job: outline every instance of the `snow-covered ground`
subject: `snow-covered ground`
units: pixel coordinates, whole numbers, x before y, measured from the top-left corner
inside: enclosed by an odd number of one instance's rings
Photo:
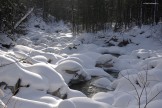
[[[94,33],[83,33],[76,36],[73,36],[69,29],[63,22],[53,23],[50,25],[45,24],[41,19],[33,17],[26,26],[28,26],[28,34],[24,36],[20,36],[17,40],[15,46],[9,50],[0,49],[0,98],[1,108],[7,107],[10,108],[80,108],[161,108],[162,104],[162,40],[162,26],[161,24],[154,26],[144,26],[140,29],[135,27],[127,31],[115,33],[111,31]],[[91,84],[94,86],[112,90],[108,92],[100,92],[91,97],[88,97],[80,91],[70,89],[69,87],[73,82],[77,83],[81,81],[86,81],[91,80],[92,77],[99,77]],[[118,78],[114,78],[107,72],[104,70],[116,70],[120,72]],[[5,39],[3,37],[0,41],[4,43]]]

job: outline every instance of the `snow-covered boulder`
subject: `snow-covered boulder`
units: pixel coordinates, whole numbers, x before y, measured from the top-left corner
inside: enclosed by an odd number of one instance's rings
[[[36,73],[31,72],[20,67],[17,63],[17,62],[3,55],[1,55],[0,58],[1,63],[0,76],[0,82],[4,82],[10,86],[15,86],[15,85],[20,78],[21,82],[21,86],[27,86],[27,85],[33,88],[43,90],[48,90],[49,88],[49,86],[48,79]]]
[[[125,93],[119,93],[122,95],[116,96],[116,99],[114,101],[113,106],[121,108],[127,108],[127,107],[132,105],[132,103],[136,98],[129,94]]]
[[[13,45],[14,45],[14,43],[6,34],[0,33],[0,45],[6,47],[7,48]]]
[[[54,69],[47,64],[43,63],[39,63],[29,66],[22,66],[22,65],[20,66],[27,70],[34,73],[41,75],[43,77],[47,78],[49,83],[49,87],[48,92],[54,92],[60,89],[63,89],[64,87],[67,88],[67,86],[62,76]]]
[[[81,65],[77,62],[72,60],[65,60],[67,61],[60,62],[56,68],[55,69],[62,75],[64,79],[67,84],[71,82],[69,81],[76,80],[77,82],[80,81],[89,80],[91,78],[89,74],[85,72],[85,71]]]
[[[143,59],[143,60],[147,58],[150,58],[152,55],[152,51],[150,50],[141,49],[133,51],[131,55],[132,55],[138,58],[139,59]]]
[[[138,82],[138,77],[135,73],[135,75],[128,75],[121,78],[113,81],[111,86],[113,86],[111,87],[115,89],[115,91],[125,91],[126,92],[135,90],[134,86],[135,87],[137,88],[135,89],[139,89],[141,87],[139,83],[141,82]]]
[[[114,97],[115,98],[113,93],[109,92],[105,93],[106,92],[98,92],[100,93],[96,93],[92,98],[94,100],[108,104],[112,105],[114,101]]]
[[[25,38],[26,37],[22,37],[18,39],[17,39],[16,43],[18,44],[16,45],[21,45],[28,46],[32,44],[32,40],[31,42],[30,40]]]
[[[36,55],[38,56],[34,56],[31,58],[39,62],[48,63],[49,61],[46,57],[41,55]]]
[[[101,102],[96,101],[86,97],[79,97],[75,98],[72,98],[67,100],[61,101],[59,105],[58,104],[58,108],[112,108],[111,105]]]
[[[7,108],[53,108],[54,106],[50,104],[43,102],[41,102],[33,100],[26,99],[14,96],[8,100],[5,101],[8,102]]]
[[[156,100],[151,102],[147,105],[147,108],[161,108],[162,106],[162,99],[158,99],[160,100]]]
[[[120,71],[119,76],[118,74],[118,78],[121,78],[125,76],[136,74],[138,73],[138,70],[134,69],[128,69]]]
[[[108,54],[121,55],[125,54],[125,52],[122,48],[115,46],[110,47],[106,48],[108,47],[101,47],[97,49],[97,52],[103,54]]]
[[[13,52],[21,53],[26,54],[27,54],[28,57],[26,57],[28,60],[29,56],[31,58],[39,55],[40,56],[44,56],[45,58],[43,59],[47,58],[47,62],[52,63],[50,64],[54,64],[60,60],[64,58],[63,57],[57,54],[46,52],[40,51],[42,50],[37,50],[30,48],[26,46],[21,45],[17,45],[13,48]],[[35,64],[33,63],[40,62],[38,59],[37,61],[35,60],[37,62],[32,63]]]
[[[109,79],[105,78],[100,78],[91,83],[92,85],[97,87],[104,88],[110,90],[112,90],[111,85],[111,81]]]
[[[162,101],[162,82],[158,83],[154,86],[152,88],[149,94],[148,95],[148,101],[153,100],[151,99],[156,100],[157,100],[161,99]]]
[[[109,54],[105,54],[101,56],[97,59],[96,64],[96,66],[99,67],[109,68],[113,67],[113,63],[116,58],[116,57],[113,56]]]

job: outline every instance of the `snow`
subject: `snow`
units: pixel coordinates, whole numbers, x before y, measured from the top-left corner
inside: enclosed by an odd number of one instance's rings
[[[43,77],[40,75],[29,71],[22,68],[13,60],[4,56],[0,56],[1,65],[4,67],[1,67],[0,74],[0,81],[3,82],[4,82],[11,86],[14,86],[18,80],[19,79],[23,80],[22,81],[22,85],[29,85],[34,88],[43,90],[47,90],[49,88],[48,85],[48,80],[44,77]]]
[[[93,83],[92,81],[92,85],[96,86],[97,87],[106,88],[104,89],[112,90],[111,85],[111,81],[109,79],[105,78],[99,78],[99,79],[94,81]]]
[[[23,98],[15,97],[13,95],[12,99],[9,100],[8,108],[13,108],[17,107],[22,108],[30,108],[28,107],[33,108],[38,108],[36,107],[43,108],[53,108],[53,106],[46,103],[36,101],[24,99]]]
[[[122,93],[122,95],[118,96],[114,101],[113,106],[118,107],[125,108],[129,106],[130,105],[131,107],[131,103],[134,99],[134,97],[132,95],[128,94]]]
[[[101,65],[103,65],[107,63],[111,63],[112,64],[114,60],[115,59],[117,59],[115,57],[109,54],[105,54],[101,56],[101,58],[100,56],[96,62],[96,64]]]
[[[62,75],[64,79],[67,84],[72,80],[73,80],[77,79],[83,81],[81,80],[85,81],[83,80],[89,80],[90,78],[89,74],[85,72],[85,71],[81,65],[75,61],[71,60],[65,60],[67,61],[63,61],[60,63],[58,65],[55,69]]]
[[[108,77],[110,80],[114,80],[114,78],[109,74],[102,69],[100,68],[95,67],[97,68],[90,69],[86,69],[86,72],[90,74],[92,76],[106,77]]]
[[[66,101],[61,102],[58,107],[59,108],[76,108],[75,104],[69,100],[64,100]]]
[[[159,99],[162,99],[162,83],[158,83],[155,85],[153,87],[148,95],[148,99],[149,101],[154,98],[154,100],[159,100]],[[157,94],[158,94],[158,95]],[[157,95],[157,96],[156,95]],[[155,96],[156,96],[156,97]]]
[[[161,31],[161,24],[155,25],[156,26],[143,25],[141,29],[137,27],[131,28],[130,30],[122,32],[114,32],[110,30],[104,33],[102,31],[95,33],[81,33],[75,36],[71,32],[68,25],[61,21],[57,23],[53,21],[49,24],[47,24],[40,18],[33,16],[26,25],[28,28],[28,34],[24,36],[19,36],[14,47],[7,50],[3,48],[0,51],[0,107],[5,107],[5,105],[9,108],[59,108],[138,108],[139,106],[138,102],[140,101],[141,108],[145,106],[148,108],[161,108],[162,98],[162,71],[161,73],[162,65]],[[79,82],[85,83],[89,80],[93,80],[92,76],[97,78],[90,84],[99,88],[109,89],[107,92],[99,92],[90,97],[88,97],[80,91],[70,89],[69,86],[74,83],[79,85]],[[9,45],[13,44],[13,41],[3,34],[2,33],[0,40],[1,44]],[[118,74],[112,71],[113,72],[106,72],[106,69],[119,71],[119,74],[117,78],[112,78],[112,74]],[[130,43],[125,46],[121,45],[123,41],[127,41]]]
[[[75,108],[84,108],[82,107],[87,108],[111,108],[111,106],[107,104],[100,102],[95,101],[86,97],[76,97],[78,98],[73,98],[66,100],[62,101],[59,105],[58,108],[72,108],[70,107]],[[66,106],[67,105],[69,106]]]
[[[55,70],[51,67],[46,64],[42,63],[38,63],[33,65],[32,66],[24,67],[25,69],[38,74],[42,76],[43,77],[47,78],[49,83],[49,87],[48,91],[51,92],[53,92],[57,90],[61,87],[63,86],[63,87],[65,86],[66,88],[66,85],[61,75]]]
[[[21,98],[28,99],[29,100],[38,101],[50,104],[53,105],[51,104],[56,104],[59,102],[57,101],[61,101],[62,100],[54,96],[52,96],[48,94],[47,95],[45,91],[40,91],[30,88],[21,88],[19,92],[16,96],[20,97]]]
[[[105,103],[112,105],[114,101],[114,97],[113,94],[112,94],[109,92],[110,93],[100,92],[96,94],[91,98],[94,100]]]
[[[149,104],[148,104],[147,108],[161,108],[162,104],[162,100],[160,99],[158,100],[153,101]]]
[[[0,45],[14,45],[14,43],[6,34],[0,33]]]

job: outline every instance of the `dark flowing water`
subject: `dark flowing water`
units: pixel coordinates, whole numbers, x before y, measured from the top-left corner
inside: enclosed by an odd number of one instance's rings
[[[107,92],[108,90],[103,88],[99,88],[92,85],[91,84],[91,83],[99,78],[100,77],[92,77],[92,79],[88,81],[82,82],[75,84],[71,85],[70,88],[76,90],[80,91],[86,95],[87,97],[91,97],[95,94],[99,92]]]
[[[73,84],[69,87],[72,89],[80,91],[86,95],[87,97],[91,97],[95,94],[99,92],[107,92],[111,90],[109,90],[104,88],[96,87],[92,85],[91,84],[91,83],[99,78],[102,78],[100,77],[92,77],[92,79],[88,81],[81,82],[76,84]],[[115,78],[117,78],[118,74],[118,71],[116,70],[105,69],[107,70],[104,70]]]

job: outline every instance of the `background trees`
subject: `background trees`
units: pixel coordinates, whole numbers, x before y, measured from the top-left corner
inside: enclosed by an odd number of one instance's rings
[[[130,26],[136,25],[140,26],[143,24],[152,24],[156,22],[156,23],[161,20],[162,14],[162,1],[160,0],[1,0],[0,3],[0,19],[1,17],[0,26],[0,31],[4,31],[7,29],[12,29],[14,24],[16,20],[20,19],[26,10],[31,7],[35,7],[35,10],[41,10],[42,16],[45,21],[48,21],[49,14],[55,17],[56,21],[63,20],[66,22],[70,22],[71,23],[73,27],[72,27],[74,32],[86,31],[89,32],[95,32],[99,30],[106,30],[111,27],[115,25],[114,29],[117,30],[124,27],[127,28],[132,27]],[[155,1],[159,4],[155,5],[151,4],[148,3],[154,3]],[[35,11],[36,14],[39,11]]]
[[[20,2],[18,1],[20,0],[11,0],[13,1],[7,0],[0,0],[0,32],[4,32],[6,31],[13,32],[14,26],[15,23],[23,16],[25,11],[26,11],[26,7]]]

